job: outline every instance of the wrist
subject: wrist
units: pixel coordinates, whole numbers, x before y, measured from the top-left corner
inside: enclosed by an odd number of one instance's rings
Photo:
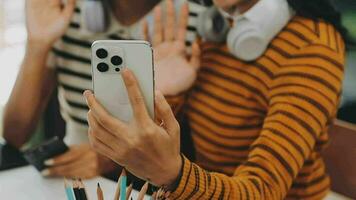
[[[106,174],[117,170],[123,168],[114,162],[110,160],[107,161],[102,164],[100,172],[102,174]]]
[[[29,51],[34,52],[45,53],[49,52],[52,47],[53,44],[51,42],[47,42],[43,40],[40,40],[32,38],[28,38],[27,41],[26,50]]]
[[[100,155],[97,156],[99,156],[98,158],[99,170],[100,174],[106,174],[114,171],[121,168],[118,164],[107,158]]]
[[[165,186],[165,190],[170,191],[174,191],[177,187],[180,181],[182,175],[183,163],[183,159],[182,155],[179,155],[177,161],[178,161],[175,168],[174,166],[174,170],[172,170],[172,174],[170,180],[169,178],[163,186],[164,188]]]

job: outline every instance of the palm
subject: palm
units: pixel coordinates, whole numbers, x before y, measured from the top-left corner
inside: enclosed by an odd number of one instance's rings
[[[200,52],[197,44],[193,44],[192,55],[190,59],[187,58],[185,43],[185,38],[188,15],[188,9],[186,4],[181,10],[180,23],[176,35],[174,30],[175,24],[175,18],[174,7],[172,1],[167,1],[167,18],[164,30],[163,27],[161,17],[161,11],[159,7],[155,9],[155,34],[153,40],[156,80],[156,88],[161,91],[165,95],[176,95],[189,89],[193,84],[196,78],[197,70],[199,67],[199,60]]]
[[[175,95],[180,93],[189,89],[194,82],[196,78],[196,72],[195,68],[191,67],[189,62],[184,56],[180,55],[171,55],[170,57],[164,58],[159,61],[155,63],[156,81],[157,89],[161,91],[164,95]]]
[[[49,43],[52,43],[56,40],[63,35],[68,25],[74,9],[75,4],[75,0],[68,0],[65,6],[62,5],[61,0],[50,0],[52,1],[44,0],[26,0],[26,6],[27,26],[29,38],[33,39],[37,41],[41,41]]]
[[[179,55],[184,55],[185,53],[185,44],[180,41],[166,41],[168,42],[164,42],[154,47],[154,55],[155,61],[159,61],[166,58]]]

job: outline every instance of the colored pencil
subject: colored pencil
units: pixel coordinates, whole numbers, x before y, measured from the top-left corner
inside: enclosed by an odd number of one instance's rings
[[[129,198],[131,194],[133,187],[133,183],[131,183],[127,189],[126,194],[126,200],[129,200]]]
[[[64,179],[64,185],[67,198],[67,200],[76,200],[75,195],[74,197],[74,193],[72,187],[70,187],[66,179]]]
[[[79,179],[79,190],[81,198],[81,200],[87,200],[87,196],[84,183],[83,183],[81,179]]]
[[[104,200],[104,197],[103,192],[101,188],[99,182],[97,185],[97,194],[98,200]]]
[[[156,198],[157,192],[153,192],[152,196],[151,196],[150,200],[155,200]]]
[[[121,200],[119,199],[120,197],[120,189],[121,185],[120,187],[121,179],[121,173],[120,173],[117,183],[116,189],[115,193],[114,200]]]
[[[127,178],[125,169],[123,169],[120,177],[121,181],[120,182],[120,200],[126,200],[126,192],[127,182]]]
[[[78,183],[76,179],[73,179],[73,190],[76,200],[81,200],[81,196],[79,191],[79,187]]]
[[[141,191],[139,192],[137,200],[143,200],[146,193],[148,189],[149,184],[150,183],[146,182],[141,189]]]

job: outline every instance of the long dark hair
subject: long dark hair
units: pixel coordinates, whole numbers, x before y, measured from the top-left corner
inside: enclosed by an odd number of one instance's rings
[[[336,7],[331,0],[288,0],[288,2],[293,9],[297,12],[298,15],[317,20],[321,19],[333,25],[340,33],[343,37],[345,41],[350,42],[351,42],[351,39],[349,38],[347,29],[343,26],[341,18],[341,14],[336,8]]]

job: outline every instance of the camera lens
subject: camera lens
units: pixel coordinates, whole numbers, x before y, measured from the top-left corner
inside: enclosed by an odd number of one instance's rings
[[[122,58],[118,56],[114,56],[111,58],[111,62],[112,64],[117,66],[122,64],[123,62]]]
[[[99,63],[97,66],[98,71],[103,72],[105,72],[109,70],[109,66],[105,63]]]
[[[108,55],[108,53],[105,49],[101,48],[97,50],[96,53],[97,57],[101,59],[103,59],[107,57]]]
[[[120,71],[120,68],[115,68],[115,71],[118,72]]]

